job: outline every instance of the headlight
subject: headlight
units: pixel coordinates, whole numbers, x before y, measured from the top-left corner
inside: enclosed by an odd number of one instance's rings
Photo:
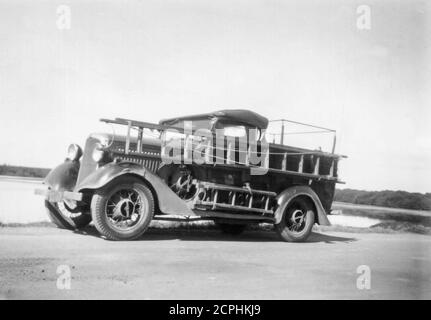
[[[98,147],[97,145],[93,151],[92,156],[92,157],[95,162],[100,162],[105,156],[105,151],[100,149],[101,147],[99,144]]]
[[[82,155],[82,150],[79,145],[75,144],[71,144],[68,148],[67,153],[67,158],[72,161],[76,161],[80,159]]]

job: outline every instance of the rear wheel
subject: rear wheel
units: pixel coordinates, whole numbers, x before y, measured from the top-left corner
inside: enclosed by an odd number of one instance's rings
[[[73,230],[82,228],[88,225],[92,221],[90,213],[86,213],[73,210],[68,207],[66,203],[62,202],[51,202],[45,199],[45,206],[47,210],[47,213],[51,221],[59,228]]]
[[[313,205],[310,200],[304,197],[297,197],[290,201],[290,202],[285,209],[280,223],[275,225],[277,232],[284,241],[293,242],[298,242],[305,241],[310,234],[315,220],[315,210]]]
[[[115,180],[105,187],[96,191],[92,199],[91,206],[91,213],[95,226],[102,236],[110,240],[133,240],[139,238],[146,230],[150,223],[154,213],[154,200],[151,190],[137,178],[124,177]]]

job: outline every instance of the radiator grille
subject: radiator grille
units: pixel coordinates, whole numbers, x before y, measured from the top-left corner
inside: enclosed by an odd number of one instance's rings
[[[117,144],[111,145],[110,150],[113,154],[115,159],[119,159],[122,161],[127,161],[137,163],[145,167],[151,171],[155,173],[160,167],[162,163],[160,156],[160,150],[143,150],[142,152],[132,151],[128,153],[124,150],[124,144]]]
[[[159,168],[162,162],[160,160],[149,158],[141,157],[126,155],[118,155],[114,158],[119,159],[123,161],[127,161],[137,163],[147,168],[151,171],[155,173]]]

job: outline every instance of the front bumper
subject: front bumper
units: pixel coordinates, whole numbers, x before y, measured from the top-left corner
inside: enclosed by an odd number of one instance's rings
[[[61,202],[65,200],[82,201],[83,198],[83,194],[79,192],[63,191],[59,191],[47,189],[36,189],[35,192],[36,195],[41,195],[45,196],[48,201],[53,202]]]

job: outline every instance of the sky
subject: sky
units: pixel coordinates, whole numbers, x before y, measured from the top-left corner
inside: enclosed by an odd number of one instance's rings
[[[98,119],[121,117],[156,123],[163,118],[233,108],[250,109],[272,119],[285,118],[336,129],[338,135],[336,152],[347,155],[340,163],[339,175],[346,184],[339,187],[369,190],[404,190],[412,192],[431,192],[430,63],[430,7],[426,1],[365,1],[337,0],[317,1],[246,0],[68,1],[22,1],[0,0],[0,164],[52,167],[64,160],[67,147],[72,142],[84,145],[86,137],[92,132],[106,130]],[[62,5],[70,9],[70,20],[64,20],[65,14]],[[357,8],[367,5],[369,15]]]

